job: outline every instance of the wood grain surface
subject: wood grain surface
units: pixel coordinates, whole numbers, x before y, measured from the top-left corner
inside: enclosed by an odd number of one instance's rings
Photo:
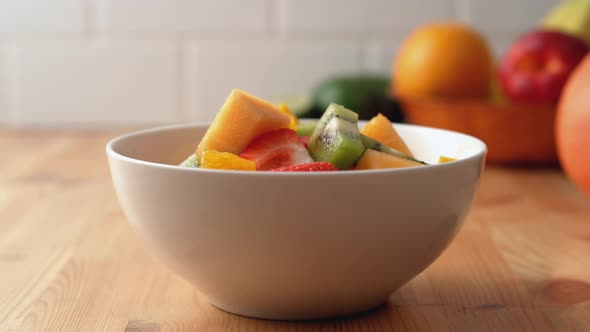
[[[578,192],[557,169],[523,169],[489,168],[485,171],[480,191],[464,228],[446,252],[429,268],[393,295],[388,304],[372,312],[336,320],[304,322],[279,322],[251,319],[228,314],[211,307],[197,291],[166,269],[143,245],[127,224],[115,197],[107,167],[103,145],[118,132],[82,131],[45,131],[0,129],[0,331],[114,331],[137,332],[184,331],[590,331],[590,200]]]

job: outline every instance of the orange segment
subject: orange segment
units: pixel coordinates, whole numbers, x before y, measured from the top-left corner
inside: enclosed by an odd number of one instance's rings
[[[458,160],[457,159],[449,157],[443,156],[441,155],[439,158],[438,164],[439,163],[445,163],[450,162]]]
[[[399,135],[391,123],[386,117],[379,113],[379,114],[371,119],[359,132],[364,135],[374,139],[390,147],[413,157],[413,155],[403,140]]]
[[[213,150],[209,150],[204,152],[203,153],[201,159],[201,167],[211,169],[239,170],[254,171],[256,170],[255,163],[249,160],[244,159],[234,154],[226,152],[221,152]]]
[[[375,150],[367,149],[359,161],[355,169],[360,170],[380,169],[395,168],[399,168],[417,166],[422,166],[419,163],[382,152]]]
[[[197,149],[196,153],[200,158],[205,150],[214,150],[236,154],[241,153],[246,146],[256,137],[267,132],[284,128],[289,128],[291,121],[291,117],[281,111],[278,106],[237,89],[233,89],[211,125],[204,136]]]
[[[297,125],[299,123],[298,119],[291,111],[287,105],[288,104],[282,103],[279,106],[279,108],[282,112],[286,114],[291,118],[291,122],[290,123],[289,128],[296,131]]]

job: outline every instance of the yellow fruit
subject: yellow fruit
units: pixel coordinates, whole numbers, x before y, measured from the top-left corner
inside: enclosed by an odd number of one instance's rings
[[[279,109],[284,113],[290,116],[291,120],[289,127],[291,129],[296,131],[297,125],[299,122],[297,117],[292,113],[287,104],[283,103],[282,102],[279,106]]]
[[[555,6],[550,11],[546,17],[542,20],[541,25],[545,29],[561,31],[562,32],[583,39],[586,43],[590,44],[590,1],[586,0],[566,0],[564,1],[556,2]]]
[[[416,30],[405,40],[395,61],[392,70],[394,81],[392,85],[394,95],[403,98],[440,97],[455,97],[486,98],[488,94],[493,71],[491,53],[484,39],[475,31],[467,26],[455,23],[437,23],[423,26]]]
[[[444,156],[441,155],[439,158],[439,159],[438,163],[440,164],[441,163],[445,163],[450,162],[458,160],[457,159]]]
[[[367,149],[359,161],[355,169],[360,170],[380,169],[395,168],[399,168],[417,166],[422,166],[422,164],[406,159],[375,150]]]
[[[214,169],[235,170],[239,170],[254,171],[256,170],[254,162],[249,160],[244,159],[234,154],[227,152],[221,152],[213,150],[208,150],[203,152],[201,159],[201,168]]]
[[[201,159],[203,151],[210,150],[214,150],[238,154],[256,137],[267,132],[284,128],[289,128],[291,122],[291,118],[280,110],[276,105],[251,95],[241,90],[233,89],[211,125],[204,136],[197,149],[196,153]]]
[[[379,113],[379,114],[371,119],[360,131],[360,133],[376,140],[390,147],[413,157],[413,155],[403,140],[399,135],[391,123],[386,117]]]

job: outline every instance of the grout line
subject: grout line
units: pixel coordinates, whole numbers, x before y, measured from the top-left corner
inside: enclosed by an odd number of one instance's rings
[[[464,23],[470,23],[470,17],[471,5],[470,0],[454,0],[453,3],[455,16],[456,20],[457,20]]]
[[[190,113],[188,109],[187,94],[188,72],[187,63],[188,53],[192,45],[186,41],[181,41],[177,43],[177,64],[176,68],[177,72],[177,99],[176,120],[179,122],[187,122],[190,117]]]
[[[91,37],[96,34],[97,18],[97,6],[95,0],[84,0],[84,15],[83,13],[84,20],[84,33],[87,37]]]
[[[280,23],[285,19],[283,16],[285,11],[284,8],[285,4],[283,0],[266,0],[265,4],[267,12],[267,23],[269,26],[269,33],[271,40],[285,40],[285,33],[282,31]]]
[[[266,31],[266,35],[267,34],[271,40],[275,40],[277,36],[276,23],[276,10],[275,1],[271,0],[265,0],[264,3]]]

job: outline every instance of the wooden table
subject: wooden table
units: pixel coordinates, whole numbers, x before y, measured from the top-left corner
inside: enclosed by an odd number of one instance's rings
[[[340,320],[309,322],[276,322],[244,318],[222,312],[210,306],[196,290],[167,270],[144,246],[125,221],[113,192],[106,163],[104,144],[117,132],[0,130],[0,331],[116,331],[139,332],[172,331],[508,331],[590,331],[590,199],[583,197],[557,169],[518,169],[490,168],[486,170],[478,196],[465,226],[448,250],[428,269],[392,296],[388,304],[370,313]]]

